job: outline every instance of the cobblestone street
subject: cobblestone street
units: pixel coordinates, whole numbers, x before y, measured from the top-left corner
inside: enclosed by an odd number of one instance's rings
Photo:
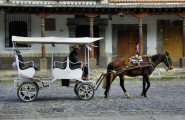
[[[104,89],[100,88],[96,91],[94,96],[91,100],[85,101],[81,100],[75,95],[73,86],[69,87],[61,87],[59,82],[53,82],[50,89],[46,88],[47,89],[40,90],[38,96],[36,100],[32,102],[23,102],[17,98],[17,90],[13,87],[13,82],[7,83],[0,83],[0,119],[27,119],[50,118],[57,118],[80,117],[109,117],[113,116],[118,117],[120,116],[131,115],[135,116],[140,115],[185,115],[185,80],[178,80],[174,79],[172,80],[154,81],[153,79],[151,82],[151,86],[148,92],[149,97],[147,98],[141,97],[142,87],[142,80],[125,81],[125,86],[128,92],[131,96],[131,99],[126,98],[120,86],[118,81],[113,82],[110,91],[109,98],[107,99],[104,98]]]

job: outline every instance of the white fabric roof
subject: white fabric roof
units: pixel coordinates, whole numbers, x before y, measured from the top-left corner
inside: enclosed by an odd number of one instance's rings
[[[34,44],[32,43],[37,44],[74,44],[72,45],[77,44],[86,44],[94,42],[98,40],[104,39],[102,38],[104,37],[98,38],[92,38],[88,37],[78,38],[70,38],[54,37],[26,37],[12,36],[12,41],[15,41],[16,43],[25,44]]]

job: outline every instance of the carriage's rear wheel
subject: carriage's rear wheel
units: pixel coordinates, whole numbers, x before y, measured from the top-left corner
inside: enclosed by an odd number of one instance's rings
[[[37,84],[35,83],[25,83],[25,82],[21,84],[17,90],[17,94],[20,100],[24,101],[25,102],[30,102],[36,99],[38,94],[39,89]]]
[[[88,84],[83,84],[79,85],[79,87],[77,89],[77,94],[80,99],[85,100],[89,100],[93,98],[94,94],[94,89],[92,85]]]

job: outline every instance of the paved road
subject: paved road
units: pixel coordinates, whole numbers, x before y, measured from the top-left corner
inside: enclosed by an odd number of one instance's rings
[[[151,97],[145,98],[140,96],[142,89],[142,81],[138,80],[125,82],[127,91],[131,95],[131,99],[127,99],[124,95],[118,81],[115,81],[111,87],[110,93],[110,97],[106,100],[103,95],[105,89],[99,88],[95,93],[95,95],[92,100],[86,101],[80,100],[75,94],[72,87],[60,87],[60,82],[53,82],[51,89],[46,89],[39,91],[38,97],[35,101],[27,103],[19,100],[17,96],[16,90],[13,86],[13,83],[0,83],[0,119],[17,119],[15,120],[24,119],[33,119],[48,120],[51,118],[57,120],[73,120],[77,118],[81,118],[82,120],[89,119],[120,119],[122,118],[131,119],[131,118],[136,120],[140,119],[151,120],[157,119],[158,120],[170,119],[175,120],[181,120],[185,119],[185,80],[174,80],[168,81],[151,81],[151,87],[148,92],[148,95]]]

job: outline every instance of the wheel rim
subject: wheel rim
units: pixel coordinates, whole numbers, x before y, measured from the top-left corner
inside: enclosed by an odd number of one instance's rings
[[[19,92],[19,98],[24,101],[31,101],[35,99],[37,95],[37,91],[38,93],[36,86],[32,84],[24,84],[22,85],[21,85],[18,92]]]
[[[84,84],[86,85],[81,85],[78,89],[78,95],[81,99],[86,100],[91,99],[94,95],[94,90],[92,86],[90,85]]]

